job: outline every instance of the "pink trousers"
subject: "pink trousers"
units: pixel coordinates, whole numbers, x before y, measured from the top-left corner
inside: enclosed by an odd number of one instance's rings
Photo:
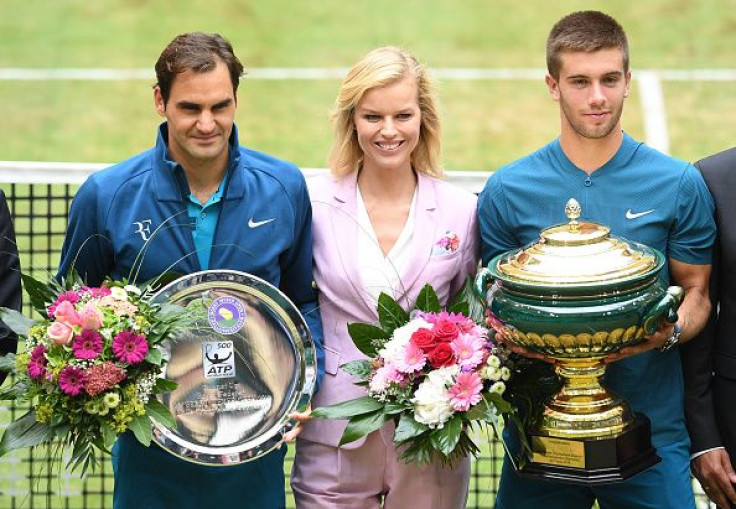
[[[406,464],[397,458],[397,453],[392,441],[393,427],[389,426],[369,435],[363,445],[356,449],[348,450],[305,440],[297,440],[296,455],[291,477],[291,484],[298,509],[328,509],[332,508],[375,509],[382,506],[386,509],[420,508],[425,509],[463,509],[466,504],[470,474],[470,458],[465,458],[457,462],[451,467],[446,467],[437,462],[419,467],[415,464]]]

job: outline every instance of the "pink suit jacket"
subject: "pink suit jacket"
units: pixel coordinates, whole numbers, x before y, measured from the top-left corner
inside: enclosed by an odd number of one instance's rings
[[[354,385],[352,376],[339,369],[341,364],[366,357],[354,346],[346,325],[352,322],[378,322],[375,299],[363,290],[361,277],[357,265],[357,246],[359,231],[357,220],[357,171],[339,180],[328,174],[307,179],[313,211],[314,261],[314,277],[319,290],[319,302],[324,334],[326,372],[319,391],[312,400],[313,409],[365,395],[365,388]],[[415,228],[412,244],[413,259],[404,273],[400,275],[401,283],[392,296],[406,309],[413,305],[422,287],[427,283],[431,283],[443,305],[461,288],[467,276],[476,274],[479,254],[475,195],[445,182],[418,174]],[[298,438],[337,447],[347,421],[314,419],[306,425]],[[438,248],[436,243],[450,232],[459,236],[459,246],[454,252]],[[342,446],[347,449],[359,448],[365,438]]]

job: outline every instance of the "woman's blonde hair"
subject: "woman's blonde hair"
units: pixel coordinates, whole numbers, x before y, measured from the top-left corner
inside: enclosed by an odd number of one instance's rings
[[[363,152],[359,145],[354,122],[355,110],[367,91],[372,89],[393,84],[409,76],[416,79],[418,94],[418,104],[421,115],[419,142],[411,155],[412,166],[417,172],[437,177],[443,176],[440,160],[441,142],[441,130],[434,82],[428,75],[424,67],[416,59],[403,49],[397,47],[385,46],[373,50],[352,67],[342,82],[331,116],[334,133],[334,137],[328,160],[330,169],[335,176],[341,177],[355,170],[362,161]]]

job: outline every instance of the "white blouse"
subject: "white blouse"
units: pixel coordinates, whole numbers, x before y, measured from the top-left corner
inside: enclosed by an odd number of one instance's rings
[[[360,190],[356,187],[357,193],[358,237],[358,267],[364,289],[377,301],[380,293],[384,292],[395,298],[401,286],[401,274],[405,273],[411,261],[411,245],[414,232],[416,193],[415,189],[407,219],[402,231],[386,257],[384,255],[368,215]]]

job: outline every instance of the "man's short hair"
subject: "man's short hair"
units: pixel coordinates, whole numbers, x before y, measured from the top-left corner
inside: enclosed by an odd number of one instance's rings
[[[206,34],[199,31],[177,35],[162,52],[155,66],[157,81],[156,85],[160,89],[165,105],[168,101],[173,82],[177,75],[188,70],[198,73],[205,73],[214,70],[220,61],[228,67],[234,93],[238,87],[240,78],[243,74],[244,70],[243,66],[235,55],[231,44],[224,38],[218,34]]]
[[[604,49],[616,48],[621,50],[623,59],[624,73],[629,71],[629,49],[626,35],[620,24],[613,17],[598,11],[579,11],[568,15],[559,20],[553,27],[547,39],[546,55],[548,72],[555,80],[559,79],[559,74],[561,67],[561,55],[566,52],[592,52]]]

